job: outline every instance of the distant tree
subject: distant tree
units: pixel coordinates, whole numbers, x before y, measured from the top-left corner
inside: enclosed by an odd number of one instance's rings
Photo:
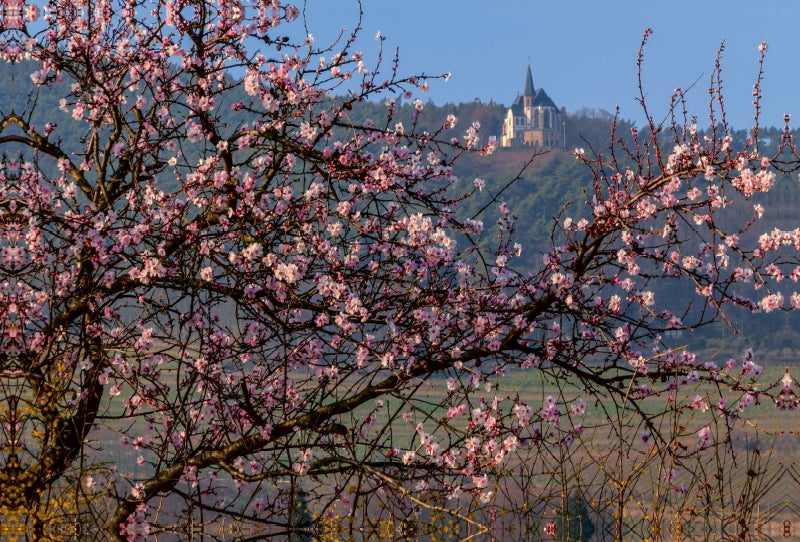
[[[615,138],[621,138],[626,141],[630,140],[631,128],[635,127],[632,121],[621,119],[614,113],[602,109],[598,110],[584,107],[573,112],[569,112],[565,118],[566,149],[583,148],[588,152],[592,152],[600,154],[606,154],[610,147],[619,144],[612,140],[612,126],[615,126]]]
[[[589,542],[595,531],[594,524],[589,515],[589,511],[583,498],[579,490],[575,489],[563,503],[559,512],[555,523],[556,527],[556,539],[560,542]]]
[[[288,538],[290,542],[312,542],[312,537],[310,533],[313,527],[314,521],[304,492],[300,490],[297,495],[296,499],[290,499],[294,504],[294,509],[290,516],[290,524],[293,529]]]
[[[39,7],[7,0],[0,35],[4,60],[36,62],[24,111],[0,109],[0,426],[0,514],[25,518],[28,539],[53,538],[52,519],[60,511],[89,538],[120,540],[255,539],[433,536],[445,527],[471,538],[492,528],[489,517],[528,520],[573,486],[612,510],[614,538],[656,537],[675,516],[746,527],[754,493],[737,478],[730,435],[754,403],[793,405],[795,381],[788,372],[777,382],[758,382],[761,370],[752,355],[721,363],[697,359],[666,335],[721,320],[729,303],[769,313],[787,304],[772,282],[796,272],[796,233],[778,230],[745,242],[761,213],[748,201],[771,187],[775,170],[750,141],[734,148],[723,126],[706,138],[676,120],[655,136],[671,143],[636,133],[609,156],[576,155],[592,178],[580,210],[564,209],[537,268],[518,269],[524,249],[514,237],[516,218],[502,186],[490,199],[498,227],[490,243],[481,243],[482,215],[456,220],[454,211],[484,186],[458,189],[457,162],[466,153],[490,154],[496,145],[474,124],[449,114],[435,130],[396,120],[398,92],[420,113],[427,77],[399,77],[397,64],[368,66],[354,45],[358,32],[319,46],[297,20],[301,10],[279,2],[114,0],[48,2],[41,30],[34,34]],[[651,286],[677,279],[693,283],[697,304],[683,314],[669,310]],[[81,127],[62,139],[54,122],[33,123],[39,103],[55,103]],[[356,123],[347,117],[356,104],[382,95],[382,116]],[[736,227],[722,230],[718,216],[735,212]],[[759,472],[755,450],[746,459]]]

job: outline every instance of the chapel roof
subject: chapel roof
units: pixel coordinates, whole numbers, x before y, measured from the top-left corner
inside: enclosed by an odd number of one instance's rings
[[[545,107],[552,107],[558,109],[556,105],[543,89],[538,89],[535,94],[533,102],[534,107],[540,106]]]

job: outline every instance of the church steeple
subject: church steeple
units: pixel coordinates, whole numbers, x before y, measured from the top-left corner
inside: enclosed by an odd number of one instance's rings
[[[527,118],[531,118],[535,92],[535,88],[533,84],[530,62],[529,63],[527,69],[525,87],[522,98],[523,100],[524,113]]]
[[[523,96],[528,96],[532,97],[535,96],[535,88],[533,82],[530,61],[528,64],[526,76],[525,87],[523,94]]]
[[[523,94],[518,94],[512,105],[507,111],[503,125],[503,130],[500,144],[504,147],[521,146],[528,146],[542,148],[563,148],[565,141],[565,127],[562,117],[561,112],[553,101],[542,88],[536,89],[533,82],[531,62],[529,57],[525,78]]]

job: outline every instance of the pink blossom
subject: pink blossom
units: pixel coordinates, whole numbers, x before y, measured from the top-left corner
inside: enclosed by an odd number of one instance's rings
[[[784,301],[783,295],[779,292],[775,292],[777,293],[767,295],[762,299],[760,303],[761,307],[764,311],[768,313],[774,310],[781,309],[783,305]]]
[[[186,134],[187,139],[192,143],[197,143],[203,140],[204,136],[202,129],[200,125],[194,122],[187,123]]]

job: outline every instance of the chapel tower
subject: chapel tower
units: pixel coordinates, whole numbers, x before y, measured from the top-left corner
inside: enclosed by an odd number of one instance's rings
[[[504,121],[501,142],[501,147],[514,147],[527,146],[541,148],[563,148],[565,144],[565,127],[561,112],[552,100],[543,89],[535,89],[533,82],[531,67],[529,62],[527,69],[523,93],[517,97],[512,105],[507,111]]]

